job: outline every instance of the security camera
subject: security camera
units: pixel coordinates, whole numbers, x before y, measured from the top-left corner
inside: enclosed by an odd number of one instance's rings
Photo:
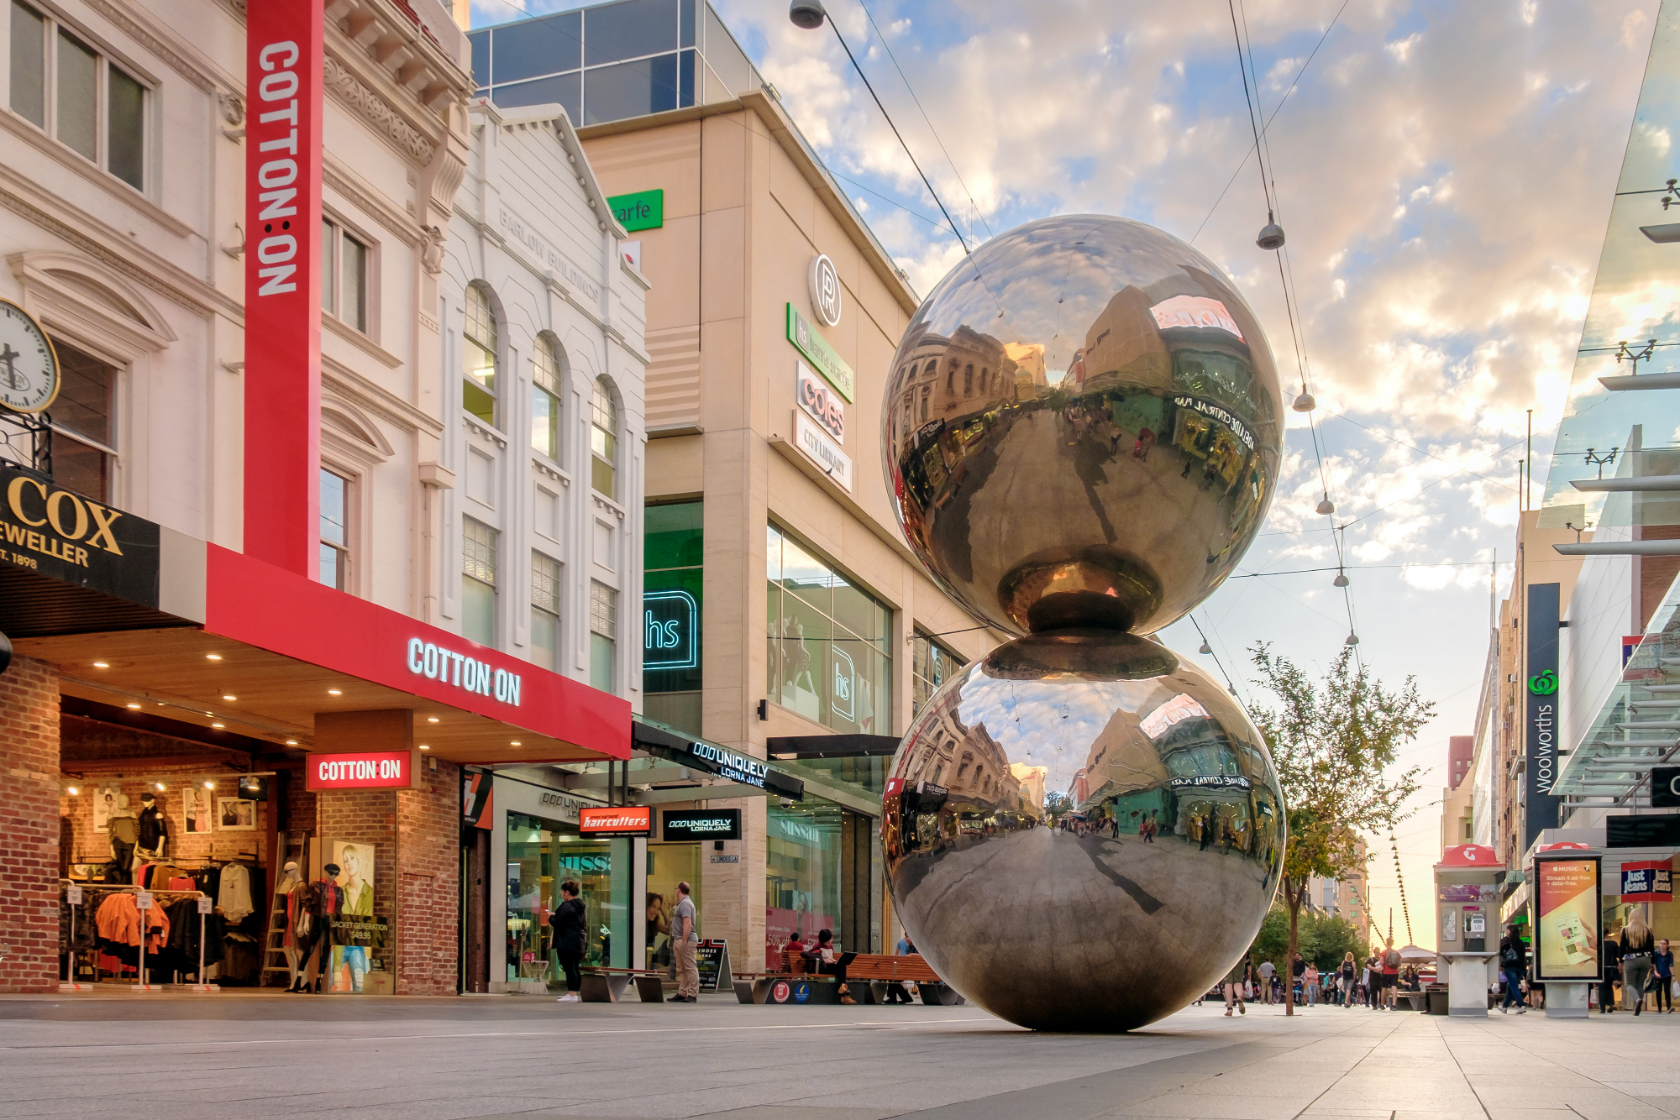
[[[794,803],[792,799],[784,796],[780,798],[780,804],[783,809],[791,809]]]
[[[822,25],[826,17],[826,11],[820,0],[791,0],[789,12],[790,21],[796,26],[805,30],[814,30]]]

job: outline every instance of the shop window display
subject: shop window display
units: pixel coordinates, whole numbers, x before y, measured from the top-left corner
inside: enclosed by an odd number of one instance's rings
[[[672,913],[679,898],[676,887],[679,882],[686,881],[693,887],[691,896],[698,914],[705,914],[702,899],[704,861],[700,842],[650,844],[647,852],[646,943],[644,967],[669,971],[674,978],[674,964],[671,946]]]
[[[509,812],[507,830],[507,980],[546,978],[549,983],[563,986],[563,976],[554,949],[550,916],[560,903],[560,884],[568,878],[578,880],[585,909],[587,937],[583,966],[621,966],[628,951],[628,911],[614,891],[622,891],[622,878],[614,873],[630,847],[626,841],[585,841],[578,839],[575,826]]]
[[[838,931],[841,914],[842,872],[842,811],[839,806],[809,796],[805,801],[786,808],[772,802],[768,807],[766,882],[766,968],[780,968],[780,948],[796,933],[804,940],[825,928]]]

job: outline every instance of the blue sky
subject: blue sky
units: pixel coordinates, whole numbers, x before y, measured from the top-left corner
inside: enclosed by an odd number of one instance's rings
[[[1448,735],[1470,732],[1487,644],[1491,555],[1500,552],[1499,593],[1507,586],[1528,412],[1532,408],[1539,502],[1656,17],[1657,0],[1250,0],[1236,9],[1252,41],[1260,110],[1273,120],[1267,136],[1306,352],[1299,360],[1281,298],[1276,258],[1252,245],[1266,214],[1245,105],[1226,0],[937,0],[827,0],[832,16],[960,226],[975,239],[1054,212],[1108,212],[1148,221],[1192,242],[1236,279],[1264,324],[1290,396],[1308,370],[1335,524],[1344,524],[1351,585],[1346,603],[1326,572],[1287,574],[1336,564],[1329,519],[1313,513],[1324,489],[1306,425],[1292,412],[1283,487],[1241,571],[1196,612],[1221,660],[1250,700],[1245,649],[1260,640],[1306,666],[1324,666],[1342,647],[1353,614],[1364,661],[1391,682],[1413,673],[1441,715],[1403,760],[1429,768],[1416,815],[1399,833],[1416,941],[1432,944],[1429,888]],[[788,23],[786,0],[713,0],[723,18],[923,294],[962,256],[954,238],[928,221],[939,213],[828,29],[805,33]],[[1372,907],[1380,919],[1393,904],[1398,937],[1407,939],[1386,841],[1372,863]],[[474,0],[475,19],[503,23],[517,14],[509,0]],[[1162,636],[1180,652],[1195,651],[1200,639],[1182,622]]]

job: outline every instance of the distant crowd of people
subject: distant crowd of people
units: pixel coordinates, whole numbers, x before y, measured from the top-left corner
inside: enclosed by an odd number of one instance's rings
[[[1295,1005],[1309,1007],[1321,1004],[1343,1007],[1364,1007],[1375,1010],[1395,1010],[1397,992],[1422,990],[1417,968],[1405,964],[1389,938],[1384,949],[1359,961],[1350,950],[1336,967],[1323,970],[1297,952],[1293,955],[1288,977],[1282,975],[1270,959],[1256,965],[1246,957],[1238,962],[1220,983],[1218,991],[1207,993],[1198,1003],[1213,995],[1223,995],[1227,1016],[1246,1013],[1246,1003],[1253,1002],[1269,1005],[1284,1002],[1286,982],[1292,986]]]

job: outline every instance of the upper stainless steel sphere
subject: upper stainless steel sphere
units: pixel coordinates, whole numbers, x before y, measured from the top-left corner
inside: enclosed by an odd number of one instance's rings
[[[885,472],[907,540],[945,589],[979,615],[1014,634],[1089,624],[1151,634],[1193,609],[1235,568],[1265,516],[1279,472],[1281,393],[1270,350],[1248,305],[1214,264],[1185,243],[1149,226],[1116,217],[1081,215],[1037,220],[992,239],[953,269],[918,309],[896,353],[882,408]]]
[[[1152,639],[1107,630],[1068,630],[1030,635],[999,647],[942,687],[917,716],[894,758],[885,789],[881,835],[895,912],[918,950],[945,981],[981,1007],[1022,1026],[1047,1030],[1120,1031],[1144,1025],[1181,1008],[1225,974],[1251,943],[1277,889],[1286,829],[1281,791],[1261,736],[1226,690]]]

